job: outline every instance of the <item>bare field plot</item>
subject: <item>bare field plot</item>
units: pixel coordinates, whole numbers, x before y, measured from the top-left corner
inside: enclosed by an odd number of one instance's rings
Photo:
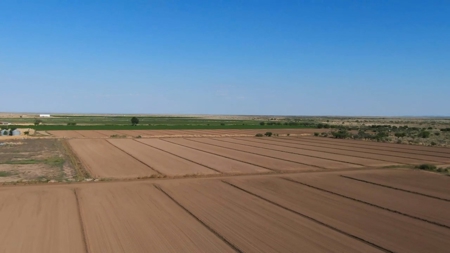
[[[173,154],[180,157],[196,162],[221,173],[229,173],[233,174],[238,173],[259,173],[270,172],[269,170],[253,165],[237,161],[208,153],[202,152],[197,150],[191,149],[165,141],[162,139],[147,139],[138,141]]]
[[[209,175],[212,174],[219,174],[219,173],[204,166],[167,153],[131,139],[110,139],[109,142],[138,159],[162,174],[170,176],[190,175],[197,174]]]
[[[85,248],[75,195],[73,190],[59,188],[47,189],[42,188],[25,189],[12,188],[0,190],[0,244],[1,252],[26,252],[51,253],[72,252],[74,253],[85,252]]]
[[[61,138],[83,138],[84,136],[75,131],[46,131],[49,133],[54,136]]]
[[[221,138],[216,140],[226,141],[232,143],[240,144],[245,145],[251,147],[255,147],[284,152],[288,153],[293,154],[303,155],[318,158],[322,158],[326,160],[336,161],[350,163],[360,164],[366,166],[380,166],[378,167],[386,166],[399,165],[398,163],[386,162],[373,159],[342,155],[321,152],[317,151],[296,149],[295,148],[279,146],[275,145],[272,143],[266,143],[255,141],[253,141],[257,138],[242,138],[238,139],[232,138]]]
[[[389,155],[402,158],[414,159],[418,162],[415,163],[426,162],[434,162],[443,163],[450,162],[450,158],[444,154],[436,153],[431,150],[425,151],[413,151],[405,149],[402,149],[400,144],[386,144],[392,147],[374,147],[363,145],[351,145],[343,144],[343,145],[338,142],[322,142],[318,142],[311,140],[307,140],[303,138],[292,138],[288,139],[284,138],[279,138],[290,142],[299,142],[303,144],[326,146],[331,147],[337,149],[354,149],[359,150],[362,152],[366,152],[377,153],[381,155]],[[361,143],[364,144],[365,142]]]
[[[308,166],[315,166],[320,168],[329,169],[357,168],[362,168],[362,165],[354,163],[347,163],[341,162],[322,159],[313,157],[294,154],[287,153],[274,150],[269,150],[261,148],[255,147],[251,147],[240,144],[234,144],[221,141],[219,139],[199,138],[194,140],[196,141],[207,144],[230,149],[259,155],[273,158],[297,163],[302,164]]]
[[[177,202],[191,212],[209,227],[216,231],[226,240],[237,247],[242,252],[335,252],[384,252],[365,243],[342,234],[334,230],[248,194],[224,183],[210,180],[209,181],[172,184],[163,184],[162,189]]]
[[[146,252],[234,252],[234,250],[164,194],[150,184],[132,184],[124,186],[105,185],[79,190],[80,203],[88,244],[89,252],[121,253]]]
[[[320,170],[320,168],[305,165],[271,158],[267,157],[243,152],[236,150],[224,148],[203,143],[195,141],[192,139],[172,138],[174,139],[164,139],[168,142],[178,144],[190,148],[222,156],[223,157],[247,163],[262,167],[270,170],[277,171],[303,171]]]
[[[314,189],[279,178],[245,178],[227,179],[226,181],[244,190],[287,208],[324,223],[348,234],[362,239],[389,251],[396,252],[446,252],[450,246],[450,241],[446,238],[450,237],[450,230],[387,211]]]
[[[379,186],[342,177],[337,174],[331,174],[325,173],[323,174],[292,176],[286,177],[305,186],[320,190],[356,201],[365,203],[376,207],[382,210],[389,210],[392,212],[401,214],[414,219],[423,221],[450,229],[450,202],[436,199],[412,193],[397,190]],[[340,174],[350,176],[355,174],[347,172]]]
[[[367,148],[388,150],[397,151],[401,150],[401,151],[418,154],[433,155],[439,156],[446,157],[450,158],[450,148],[438,147],[434,147],[414,145],[399,144],[385,143],[381,143],[377,142],[356,140],[340,139],[335,139],[315,137],[301,137],[292,139],[298,140],[297,139],[317,142],[328,143],[334,143],[335,145],[350,146],[354,146],[358,147],[362,146]]]
[[[84,137],[89,138],[105,138],[110,137],[105,134],[103,134],[99,131],[93,130],[81,130],[76,132],[78,133]]]
[[[95,177],[114,178],[127,178],[148,177],[157,174],[157,172],[115,147],[104,139],[71,139],[69,142],[75,152],[91,174]]]
[[[301,142],[293,140],[282,138],[270,138],[262,139],[252,138],[251,140],[255,142],[259,142],[273,145],[278,146],[288,147],[305,150],[312,150],[327,153],[338,154],[359,157],[369,158],[377,160],[387,161],[392,163],[409,164],[416,164],[424,161],[417,158],[413,155],[403,154],[396,154],[393,152],[377,150],[368,150],[360,148],[348,147],[341,147],[337,148],[331,144],[325,144],[309,142]],[[415,158],[408,158],[408,156],[413,157]]]
[[[362,172],[358,173],[346,174],[343,176],[357,180],[361,180],[366,182],[388,187],[394,188],[399,190],[412,192],[443,199],[450,201],[450,177],[425,171],[413,170],[396,170],[373,171]]]

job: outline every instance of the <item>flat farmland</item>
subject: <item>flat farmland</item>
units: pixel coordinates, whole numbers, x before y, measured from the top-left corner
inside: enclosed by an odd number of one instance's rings
[[[68,141],[74,151],[74,152],[79,158],[92,176],[104,178],[126,178],[149,177],[158,173],[146,165],[137,160],[133,157],[114,146],[106,140],[102,139],[72,139]]]
[[[275,159],[287,161],[305,165],[308,166],[314,166],[325,169],[362,168],[363,165],[354,163],[347,163],[338,161],[334,161],[321,158],[295,154],[283,152],[275,150],[268,150],[263,148],[257,147],[252,147],[245,145],[234,143],[224,142],[219,139],[203,138],[190,139],[202,143],[210,145],[238,151],[246,153],[255,154],[268,157]]]
[[[351,174],[340,175],[350,179],[357,180],[371,184],[394,189],[401,191],[410,192],[434,198],[450,201],[450,186],[448,178],[434,173],[412,170],[390,170],[386,171],[369,171]]]
[[[393,212],[398,213],[416,220],[420,220],[450,229],[450,202],[437,199],[417,194],[401,191],[394,189],[350,179],[337,174],[332,174],[322,175],[316,174],[314,175],[291,176],[287,177],[291,182],[295,182],[313,189],[319,190],[359,202],[368,204],[383,210],[389,210]],[[353,174],[345,174],[350,176]]]
[[[273,171],[303,171],[320,170],[321,168],[306,165],[272,158],[250,153],[242,152],[238,150],[229,149],[217,146],[211,145],[196,141],[192,139],[172,138],[174,139],[165,139],[165,141],[172,143],[177,144],[181,146],[211,154],[218,155],[226,158],[231,159],[258,166]]]
[[[86,251],[77,206],[76,195],[72,189],[57,188],[51,189],[44,187],[30,189],[24,188],[6,188],[0,189],[0,244],[1,252],[50,252],[54,253],[69,252],[77,253]]]
[[[333,145],[336,147],[349,147],[365,149],[372,150],[378,150],[391,151],[405,154],[424,155],[431,156],[435,157],[450,158],[450,149],[448,148],[429,147],[408,145],[402,144],[380,143],[367,141],[347,140],[333,139],[314,137],[302,137],[300,138],[289,138],[290,140],[299,141],[304,141],[316,143],[329,144]],[[281,137],[285,140],[287,138]]]
[[[159,190],[150,184],[133,184],[129,185],[108,185],[92,188],[78,190],[81,208],[89,252],[117,253],[122,252],[132,253],[145,252],[234,252],[234,250]]]
[[[233,174],[238,173],[260,173],[269,172],[268,170],[261,167],[230,159],[225,158],[221,156],[211,154],[188,148],[165,141],[161,139],[147,139],[138,141],[145,144],[173,155],[179,157],[186,159],[189,161],[195,161],[200,164],[213,170],[222,173],[229,173]]]
[[[242,252],[296,252],[300,250],[306,252],[384,252],[378,249],[324,226],[260,199],[220,182],[206,181],[186,184],[177,184],[160,186],[165,192],[182,206],[189,210],[200,220],[219,234]]]
[[[445,150],[424,147],[420,150],[403,149],[403,145],[364,146],[364,142],[342,142],[329,139],[298,137],[247,137],[238,130],[229,131],[226,135],[205,136],[202,130],[162,130],[157,133],[165,137],[146,137],[147,130],[139,130],[141,138],[131,138],[137,131],[129,133],[114,130],[102,131],[87,130],[74,132],[74,137],[65,140],[79,162],[93,178],[105,180],[85,180],[81,182],[26,185],[21,184],[0,186],[0,234],[1,252],[106,252],[118,253],[149,252],[406,252],[447,252],[450,247],[450,177],[441,174],[411,169],[410,164],[447,161]],[[100,137],[117,135],[115,138]],[[175,137],[181,133],[185,138]]]
[[[354,157],[370,158],[371,159],[389,162],[391,163],[412,164],[423,162],[430,160],[430,157],[426,157],[426,160],[421,160],[413,155],[409,155],[399,154],[392,152],[380,150],[367,150],[362,148],[348,147],[341,147],[337,148],[334,144],[325,144],[310,142],[301,142],[293,140],[288,139],[274,138],[269,139],[245,138],[244,140],[261,143],[269,144],[275,147],[286,147],[293,148],[301,150],[308,150],[317,151],[321,152],[325,154],[336,154]]]
[[[397,214],[386,210],[380,210],[369,205],[344,198],[285,180],[281,178],[238,178],[225,180],[228,184],[287,208],[307,217],[320,221],[347,234],[372,243],[384,249],[388,249],[395,252],[445,252],[447,248],[442,248],[442,245],[450,245],[447,239],[450,234],[448,229],[440,227]]]
[[[349,145],[336,142],[332,142],[335,140],[327,141],[320,141],[312,140],[308,138],[279,138],[291,143],[297,143],[318,146],[336,148],[334,149],[353,150],[368,153],[374,153],[389,156],[404,158],[412,160],[416,160],[416,163],[425,162],[431,163],[436,162],[440,163],[449,161],[450,159],[444,155],[440,153],[436,153],[430,150],[426,151],[422,151],[418,150],[412,151],[408,149],[404,149],[403,147],[408,145],[397,145],[397,148],[380,146],[372,146],[354,145],[354,144],[362,141],[353,141],[353,143]]]
[[[364,158],[355,156],[347,155],[343,155],[330,153],[324,154],[324,152],[309,150],[303,150],[289,147],[285,147],[281,146],[271,143],[263,142],[253,141],[256,138],[242,138],[238,139],[232,138],[218,138],[214,140],[218,140],[230,143],[234,143],[244,145],[250,147],[265,148],[263,149],[285,152],[291,154],[303,155],[311,157],[319,158],[334,161],[343,162],[355,164],[360,164],[366,166],[379,166],[377,167],[387,166],[400,165],[398,163],[388,162],[382,161],[375,159]]]
[[[128,154],[132,155],[133,157],[146,164],[163,175],[172,176],[182,175],[201,174],[205,175],[214,174],[219,174],[216,171],[201,165],[160,150],[131,139],[112,139],[108,141]]]

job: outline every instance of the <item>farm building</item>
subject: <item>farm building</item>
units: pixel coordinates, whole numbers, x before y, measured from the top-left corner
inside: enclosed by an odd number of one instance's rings
[[[18,136],[22,134],[21,133],[19,130],[16,129],[12,131],[12,135],[14,136]]]
[[[3,136],[8,136],[9,135],[9,131],[10,130],[4,129],[0,131],[0,135]]]
[[[0,125],[11,125],[11,123],[7,122],[1,122]]]
[[[43,117],[50,117],[50,114],[40,114],[39,116],[42,118]]]

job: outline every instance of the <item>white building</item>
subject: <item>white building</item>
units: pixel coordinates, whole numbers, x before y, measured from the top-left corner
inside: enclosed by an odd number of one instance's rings
[[[41,119],[43,117],[50,117],[50,114],[40,114]]]

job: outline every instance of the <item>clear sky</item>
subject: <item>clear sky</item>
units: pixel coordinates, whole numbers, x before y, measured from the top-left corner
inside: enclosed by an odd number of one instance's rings
[[[150,1],[38,1],[2,0],[0,4],[0,112],[128,113],[320,115],[378,116],[431,115],[450,116],[450,1],[378,0],[320,0],[300,1],[228,0],[182,1],[160,0]]]

